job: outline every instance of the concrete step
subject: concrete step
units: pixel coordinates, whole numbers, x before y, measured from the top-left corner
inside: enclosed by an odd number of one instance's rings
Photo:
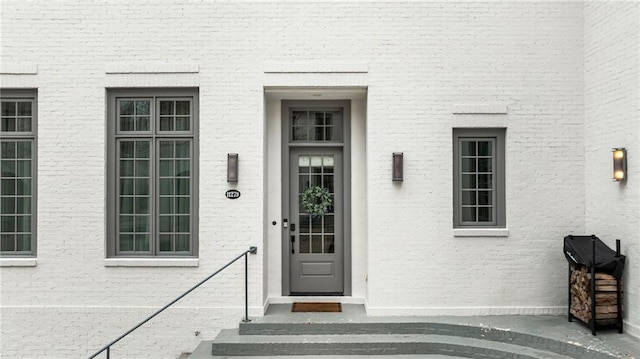
[[[483,326],[465,325],[436,322],[360,322],[356,323],[344,322],[287,323],[270,323],[251,322],[239,324],[239,334],[243,336],[277,336],[308,335],[312,336],[325,335],[430,335],[456,337],[511,344],[532,349],[541,349],[545,351],[576,358],[594,358],[603,359],[616,358],[617,356],[610,353],[602,352],[566,341],[562,341],[542,336],[519,332],[507,329],[494,328]]]
[[[536,359],[542,358],[555,359],[565,359],[573,357],[543,350],[506,343],[488,341],[480,339],[444,335],[416,334],[325,335],[240,335],[237,329],[222,331],[214,341],[201,343],[204,348],[195,351],[189,359],[197,359],[212,358],[219,356],[290,356],[294,355],[305,356],[313,355],[317,356],[390,355],[440,355],[470,358],[503,358]],[[209,352],[205,353],[208,345]]]
[[[525,358],[624,359],[640,358],[640,343],[628,336],[604,332],[595,337],[574,323],[568,323],[565,316],[518,316],[432,317],[406,316],[397,317],[368,316],[362,305],[343,304],[343,311],[339,313],[292,313],[290,304],[270,305],[264,316],[252,318],[252,322],[240,324],[238,329],[223,330],[215,340],[202,342],[188,359],[212,359],[239,356],[246,358],[259,358],[308,359],[313,358],[346,359],[386,357],[391,356],[404,359],[426,358],[430,359],[474,358]]]

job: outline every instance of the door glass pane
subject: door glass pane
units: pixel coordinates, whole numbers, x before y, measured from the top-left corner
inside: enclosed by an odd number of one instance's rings
[[[310,166],[310,157],[308,156],[299,156],[299,172],[302,173],[307,173],[308,171],[308,166]]]
[[[312,253],[323,253],[322,247],[323,245],[323,236],[317,235],[313,235],[312,238]]]
[[[325,236],[324,239],[324,253],[333,253],[335,252],[334,243],[334,236]]]
[[[327,234],[327,233],[330,234],[334,233],[334,215],[332,215],[326,214],[328,215],[324,215],[324,233]]]
[[[302,253],[310,253],[310,236],[306,235],[302,235],[298,237],[300,237],[300,241],[299,252]]]
[[[300,215],[299,218],[299,233],[310,233],[311,231],[311,225],[310,227],[311,220],[311,216],[304,214],[306,215]]]
[[[323,216],[311,216],[311,233],[322,233],[322,220]]]

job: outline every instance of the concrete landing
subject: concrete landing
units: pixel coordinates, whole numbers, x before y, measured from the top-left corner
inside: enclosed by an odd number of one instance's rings
[[[343,313],[291,313],[291,304],[278,304],[270,306],[265,316],[253,318],[250,323],[240,323],[238,329],[223,330],[215,340],[202,342],[188,359],[220,358],[238,356],[246,358],[334,358],[373,358],[377,356],[405,358],[489,358],[564,359],[568,358],[583,359],[640,359],[640,340],[625,334],[618,334],[616,330],[599,330],[597,336],[593,337],[587,327],[575,321],[571,323],[563,316],[551,316],[415,317],[400,316],[392,317],[369,317],[362,305],[343,304]]]

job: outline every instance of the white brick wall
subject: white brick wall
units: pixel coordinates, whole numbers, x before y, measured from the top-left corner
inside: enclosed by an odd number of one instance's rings
[[[625,318],[628,332],[640,337],[640,227],[640,124],[638,120],[640,113],[640,74],[639,70],[640,56],[640,5],[636,2],[619,3],[594,2],[585,4],[585,63],[585,132],[586,224],[587,232],[596,234],[615,249],[615,239],[621,239],[622,253],[628,256],[624,275],[625,283]],[[624,183],[612,182],[612,161],[611,148],[626,147],[628,152],[628,180]]]
[[[436,313],[458,314],[563,312],[566,305],[566,263],[560,247],[565,234],[592,231],[613,238],[617,226],[605,221],[610,211],[585,205],[585,187],[589,203],[603,203],[596,181],[604,180],[608,189],[620,187],[608,181],[609,147],[625,144],[631,150],[638,137],[625,126],[616,131],[636,139],[589,147],[605,126],[601,106],[583,108],[594,91],[607,91],[588,84],[598,80],[601,58],[588,52],[600,48],[588,22],[602,22],[589,5],[585,24],[582,2],[327,3],[256,3],[175,1],[90,3],[2,0],[1,63],[19,68],[36,65],[37,74],[1,74],[2,87],[38,87],[39,107],[38,266],[27,268],[2,267],[1,356],[5,357],[83,357],[251,245],[261,246],[259,255],[251,257],[251,305],[257,312],[264,301],[266,256],[266,237],[265,221],[272,221],[265,190],[264,70],[269,63],[313,63],[366,64],[367,73],[357,77],[358,85],[368,84],[365,166],[358,166],[366,177],[366,213],[353,221],[369,224],[355,255],[363,270],[354,272],[354,287],[362,287],[371,314]],[[198,268],[105,268],[105,87],[198,86],[200,93],[200,257]],[[507,124],[506,184],[508,237],[454,237],[452,231],[451,134],[454,123],[494,121]],[[195,329],[211,339],[220,328],[234,326],[241,317],[241,264],[197,292],[182,305],[115,347],[119,357],[173,357],[196,346]],[[631,222],[620,236],[631,239],[638,222],[630,192],[638,196],[632,173],[623,198],[627,210],[611,220]],[[508,106],[507,115],[453,115],[455,106]],[[235,187],[226,183],[226,153],[240,152],[240,183]],[[405,181],[399,185],[391,183],[391,152],[405,153]],[[629,299],[629,322],[639,324],[638,294]],[[242,191],[242,198],[230,202],[222,194],[231,187]],[[150,68],[162,73],[130,73]],[[326,78],[339,82],[341,76],[328,73]],[[594,120],[585,129],[583,117]],[[598,169],[600,176],[582,176]]]
[[[394,32],[385,27],[383,44],[391,51],[378,56],[371,66],[368,117],[368,184],[369,224],[369,262],[377,265],[369,267],[369,312],[380,314],[394,312],[432,314],[455,313],[479,314],[500,312],[557,311],[566,305],[566,265],[560,246],[563,235],[584,231],[582,108],[582,4],[550,3],[458,3],[443,7],[439,4],[426,5],[414,15],[392,12],[385,18],[393,22]],[[451,134],[452,124],[471,121],[507,123],[506,188],[508,237],[469,238],[452,236]],[[509,107],[506,115],[453,115],[454,110],[462,105],[490,105],[495,103]],[[400,186],[390,182],[390,154],[396,151],[405,152],[405,180]]]

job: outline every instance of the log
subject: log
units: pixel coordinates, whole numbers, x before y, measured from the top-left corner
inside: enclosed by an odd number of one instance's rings
[[[603,273],[595,273],[595,302],[596,300],[595,316],[597,324],[601,325],[613,322],[614,324],[618,316],[618,308],[617,279],[609,274]],[[571,266],[572,270],[570,276],[570,285],[571,305],[569,309],[571,314],[575,317],[586,323],[592,322],[591,293],[591,274],[588,268]]]

